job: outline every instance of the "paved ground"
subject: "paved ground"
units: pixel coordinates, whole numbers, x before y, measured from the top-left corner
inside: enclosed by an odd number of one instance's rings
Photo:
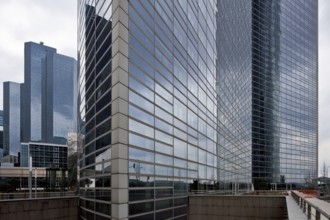
[[[292,197],[293,196],[286,196],[287,207],[288,211],[289,220],[307,220],[307,215],[305,215],[298,205]]]

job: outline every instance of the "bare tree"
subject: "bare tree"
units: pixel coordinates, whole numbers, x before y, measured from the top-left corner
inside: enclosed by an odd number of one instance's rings
[[[323,162],[322,166],[321,167],[321,176],[326,177],[328,173],[327,165],[326,162]]]

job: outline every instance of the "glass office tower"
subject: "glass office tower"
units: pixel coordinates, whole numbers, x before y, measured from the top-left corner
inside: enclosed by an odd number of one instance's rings
[[[44,60],[47,53],[56,53],[56,49],[46,46],[41,42],[40,44],[32,42],[26,42],[24,48],[24,84],[22,90],[22,109],[26,109],[22,113],[22,141],[26,142],[31,141],[42,141],[42,96],[43,92],[42,87],[42,76],[46,74]]]
[[[251,14],[252,9],[251,2],[247,0],[241,1],[223,0],[217,2],[217,21],[216,44],[217,54],[216,71],[218,118],[217,124],[218,128],[218,154],[220,157],[218,164],[219,179],[228,182],[251,182],[251,166],[252,120],[252,114],[251,110],[252,100],[251,96],[252,88],[251,69],[252,71],[251,54],[252,43],[251,28],[252,21]]]
[[[218,49],[218,64],[219,101],[219,108],[229,110],[220,115],[219,124],[226,123],[223,127],[228,128],[230,132],[220,132],[219,143],[226,142],[232,138],[231,133],[239,130],[234,137],[246,136],[245,143],[236,142],[225,145],[224,149],[231,149],[231,146],[246,146],[251,145],[252,155],[252,175],[255,186],[262,183],[304,183],[317,176],[318,152],[318,94],[317,39],[318,33],[317,12],[318,2],[310,0],[306,1],[265,1],[259,0],[241,1],[219,0],[218,5],[219,36]],[[235,121],[242,121],[237,123],[235,128],[231,128]]]
[[[0,110],[0,149],[2,149],[2,154],[0,151],[0,161],[2,157],[1,155],[3,155],[3,112],[4,111]]]
[[[74,90],[74,81],[76,78],[76,62],[74,58],[59,54],[51,53],[46,55],[45,61],[47,70],[46,69],[46,74],[43,74],[43,91],[48,91],[41,97],[43,98],[42,107],[42,136],[45,142],[50,143],[66,144],[68,133],[73,131],[74,115],[75,110],[74,107],[74,98],[76,93]]]
[[[252,101],[252,121],[253,178],[275,182],[288,183],[304,183],[317,176],[318,152],[318,71],[317,61],[318,53],[318,26],[317,15],[318,1],[298,1],[262,1],[256,0],[251,2],[253,10],[252,17],[252,34],[253,38],[252,47]]]
[[[78,5],[79,94],[80,161],[80,212],[82,219],[187,219],[187,195],[195,190],[248,190],[253,178],[265,177],[268,182],[283,181],[301,181],[300,176],[292,180],[290,175],[309,171],[310,177],[315,173],[317,161],[317,40],[317,3],[297,1],[296,17],[291,17],[285,13],[295,5],[284,1],[229,0],[207,1],[109,0],[105,1],[79,0]],[[299,47],[289,44],[298,34],[298,29],[304,33],[305,46]],[[305,112],[299,115],[297,109],[305,105]],[[311,162],[300,168],[303,159]],[[308,59],[310,66],[299,66]],[[295,124],[298,129],[289,129],[289,125]],[[286,91],[296,88],[292,94]],[[300,30],[300,24],[307,29]]]
[[[3,99],[4,103],[3,122],[4,129],[3,138],[3,143],[4,153],[3,151],[4,156],[9,155],[17,156],[20,149],[20,115],[21,107],[20,109],[21,101],[20,96],[21,88],[21,84],[14,82],[3,82]]]
[[[79,79],[80,101],[80,128],[84,136],[80,166],[81,202],[81,215],[87,219],[111,219],[127,218],[137,219],[186,218],[188,191],[212,189],[221,186],[218,182],[217,129],[216,57],[216,1],[138,1],[116,0],[114,1],[79,1],[79,29],[80,75]]]
[[[4,126],[3,125],[3,110],[0,110],[0,127]]]
[[[25,81],[22,85],[22,92],[21,96],[22,100],[21,123],[22,130],[21,134],[22,142],[28,142],[33,141],[49,143],[66,144],[66,140],[68,133],[73,131],[76,126],[73,125],[76,110],[74,104],[75,91],[74,82],[77,76],[76,63],[75,59],[64,55],[58,54],[54,48],[44,45],[43,42],[38,43],[30,42],[25,42],[25,68],[24,77]]]

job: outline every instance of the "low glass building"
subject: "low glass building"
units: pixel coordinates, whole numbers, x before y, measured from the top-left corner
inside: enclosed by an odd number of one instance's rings
[[[29,157],[31,154],[32,160],[32,167],[54,168],[58,168],[67,169],[68,167],[68,147],[65,145],[52,144],[48,143],[34,142],[30,142],[26,143],[22,143],[20,150],[21,153],[20,158],[20,167],[29,167]]]

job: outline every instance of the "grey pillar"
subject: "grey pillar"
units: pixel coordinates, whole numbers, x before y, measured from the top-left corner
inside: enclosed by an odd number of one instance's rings
[[[112,135],[111,158],[111,207],[112,211],[111,217],[115,220],[119,220],[128,219],[129,214],[128,213],[128,0],[113,0],[112,7],[113,16],[112,25],[112,76],[112,119],[111,123]]]

